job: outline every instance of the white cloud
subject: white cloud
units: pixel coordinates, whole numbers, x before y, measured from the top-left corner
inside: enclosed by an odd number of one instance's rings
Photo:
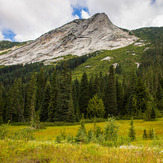
[[[113,23],[121,27],[132,29],[138,28],[146,26],[163,26],[163,18],[161,21],[161,19],[163,15],[163,1],[161,0],[157,0],[155,4],[151,5],[151,0],[115,0],[99,0],[87,0],[89,12],[92,15],[98,12],[105,12],[109,17]]]
[[[72,18],[75,19],[79,19],[79,17],[80,16],[76,15]]]
[[[100,12],[105,12],[114,24],[120,27],[131,29],[139,28],[145,26],[163,26],[163,0],[156,0],[154,4],[150,5],[152,0],[90,0],[45,0],[0,0],[0,31],[4,29],[9,29],[13,31],[16,35],[15,40],[20,41],[35,39],[44,33],[56,28],[74,19],[80,18],[77,15],[73,16],[73,7],[80,9],[85,7],[89,9],[89,13],[83,10],[82,10],[81,14],[82,18],[88,18],[90,13],[90,15]],[[2,33],[0,32],[0,39],[4,39]]]
[[[86,19],[88,19],[90,17],[89,13],[83,10],[81,12],[81,18]]]
[[[72,6],[76,8],[82,8],[87,6],[87,0],[69,0]]]
[[[16,35],[16,40],[21,41],[27,40],[34,39],[38,37],[42,34],[62,25],[72,20],[73,19],[72,12],[72,8],[69,0],[64,0],[64,3],[59,0],[13,0],[0,0],[0,23],[1,27],[0,30],[2,30],[2,27],[5,28],[13,30]]]
[[[5,39],[4,38],[4,37],[1,31],[0,32],[0,41]]]

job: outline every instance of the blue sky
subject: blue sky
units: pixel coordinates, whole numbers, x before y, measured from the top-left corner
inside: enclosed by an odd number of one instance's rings
[[[13,0],[0,0],[0,40],[23,41],[32,40],[37,38],[44,33],[63,25],[75,19],[80,18],[88,18],[96,13],[105,12],[113,23],[118,26],[124,28],[130,29],[134,29],[143,27],[158,26],[163,26],[163,0],[116,0],[61,0]]]
[[[77,15],[81,20],[82,16],[82,11],[84,11],[88,13],[89,13],[89,12],[88,8],[84,7],[78,8],[73,7],[73,11],[72,15],[75,16]]]
[[[15,37],[16,35],[12,30],[8,29],[3,29],[2,32],[3,35],[5,40],[8,40],[15,41]]]

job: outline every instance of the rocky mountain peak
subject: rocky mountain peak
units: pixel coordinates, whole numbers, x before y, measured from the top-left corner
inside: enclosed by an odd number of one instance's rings
[[[34,62],[38,62],[42,61],[47,64],[51,63],[51,62],[55,61],[55,58],[63,56],[70,54],[79,56],[99,50],[110,50],[120,48],[128,45],[132,43],[138,39],[134,36],[130,35],[116,26],[112,24],[108,17],[105,13],[99,13],[94,15],[88,19],[78,19],[66,24],[43,35],[37,39],[24,46],[17,49],[5,55],[0,56],[0,64],[3,65],[22,64]]]

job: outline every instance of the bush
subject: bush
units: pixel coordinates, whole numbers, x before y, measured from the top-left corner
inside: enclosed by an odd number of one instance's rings
[[[153,129],[152,128],[149,132],[149,137],[150,139],[154,139],[155,137],[155,133]]]
[[[119,126],[115,125],[115,118],[113,117],[109,117],[108,120],[107,124],[104,130],[104,136],[106,141],[109,140],[109,141],[113,141],[117,140],[118,136],[118,127]]]
[[[61,143],[62,140],[61,135],[57,135],[59,136],[56,136],[56,141],[57,143]]]
[[[12,139],[19,140],[23,140],[27,141],[30,140],[34,140],[34,136],[33,132],[35,131],[33,128],[29,127],[25,128],[24,128],[14,133],[14,136],[13,134]]]
[[[9,136],[8,135],[9,130],[8,132],[9,121],[7,124],[2,124],[2,126],[0,126],[0,139],[4,139]]]

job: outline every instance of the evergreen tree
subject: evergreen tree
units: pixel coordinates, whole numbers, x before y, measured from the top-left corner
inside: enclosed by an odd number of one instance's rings
[[[144,129],[143,138],[146,139],[147,137],[146,129]]]
[[[116,80],[116,88],[117,102],[118,115],[121,115],[122,111],[123,103],[123,91],[121,83],[120,84],[117,77]]]
[[[89,97],[88,81],[87,74],[84,72],[82,76],[80,87],[80,91],[79,104],[80,112],[84,114],[85,118],[87,114],[87,110],[86,109],[88,105]]]
[[[31,122],[33,126],[35,112],[36,98],[36,81],[35,74],[33,74],[30,81],[29,81],[27,93],[27,99],[26,108],[25,112],[26,120]]]
[[[75,120],[74,106],[73,103],[72,94],[70,93],[69,97],[68,108],[66,121],[69,122],[74,122]]]
[[[72,86],[73,88],[72,89],[72,93],[74,108],[74,113],[76,117],[76,121],[79,121],[81,117],[80,111],[79,108],[79,95],[80,87],[78,79],[77,79],[73,82]]]
[[[43,122],[48,121],[48,109],[50,101],[50,92],[51,88],[50,84],[50,80],[48,79],[46,83],[44,94],[43,96],[43,100],[40,111],[40,120]]]
[[[100,92],[99,96],[104,102],[105,91],[106,83],[103,76],[102,72],[101,71],[99,75],[100,85]]]
[[[135,94],[136,88],[137,76],[135,71],[133,70],[131,73],[129,82],[129,86],[127,92],[128,96],[126,110],[129,115],[134,115],[136,111],[137,107],[136,104],[137,106],[137,98]]]
[[[163,90],[161,84],[159,84],[156,94],[156,98],[159,100],[161,100],[163,97]]]
[[[95,91],[93,90],[95,89],[94,86],[94,78],[92,74],[88,84],[89,94],[89,98],[91,98],[95,95]]]
[[[59,88],[57,101],[56,112],[54,119],[56,121],[69,121],[73,122],[74,120],[75,115],[74,114],[74,109],[73,105],[72,94],[71,73],[67,68],[66,62],[63,68],[63,69],[63,70],[60,76],[59,84],[58,88]],[[72,120],[70,120],[70,118],[71,116]]]
[[[114,69],[113,65],[111,66],[110,67],[110,71],[108,81],[108,83],[105,94],[105,101],[106,117],[108,114],[113,115],[117,115],[117,102],[116,89],[116,85],[115,78]]]
[[[50,94],[50,101],[48,109],[48,118],[50,122],[53,122],[54,120],[55,115],[56,111],[57,102],[58,96],[58,85],[57,74],[55,70],[54,71],[52,75],[51,87]]]
[[[129,133],[129,137],[131,140],[132,141],[136,139],[136,135],[133,123],[133,118],[131,118],[130,126]]]
[[[5,117],[6,121],[9,121],[10,119],[11,122],[18,118],[17,115],[17,111],[15,107],[14,100],[15,95],[14,92],[15,94],[14,89],[14,85],[11,85],[7,93],[6,100]]]
[[[0,82],[0,125],[3,124],[3,116],[4,104],[3,91],[3,86]]]
[[[45,85],[44,72],[43,67],[42,67],[37,77],[36,86],[37,84],[36,95],[36,111],[41,109],[42,101],[43,101],[43,97]]]
[[[140,77],[139,77],[137,81],[135,92],[135,94],[137,98],[137,106],[138,110],[142,111],[144,113],[146,109],[146,102],[149,101],[150,101],[150,96],[149,92],[147,88]]]
[[[151,119],[151,115],[152,105],[150,101],[147,101],[146,104],[146,109],[144,115],[145,116],[144,119],[148,121],[152,120]]]
[[[87,109],[88,116],[91,118],[96,117],[103,117],[105,113],[105,110],[104,105],[102,99],[99,98],[97,94],[95,95],[94,96],[91,100],[90,98]]]
[[[96,95],[96,93],[99,97],[100,93],[100,80],[97,74],[96,74],[94,82],[94,95]]]
[[[25,122],[24,111],[24,106],[23,91],[22,80],[19,78],[17,81],[16,79],[13,85],[13,88],[12,88],[14,92],[13,101],[14,99],[13,107],[16,112],[18,116],[16,119],[19,121],[24,122]]]
[[[152,115],[150,115],[152,120],[155,120],[156,118],[156,112],[154,108],[155,107],[152,107],[151,114]]]

